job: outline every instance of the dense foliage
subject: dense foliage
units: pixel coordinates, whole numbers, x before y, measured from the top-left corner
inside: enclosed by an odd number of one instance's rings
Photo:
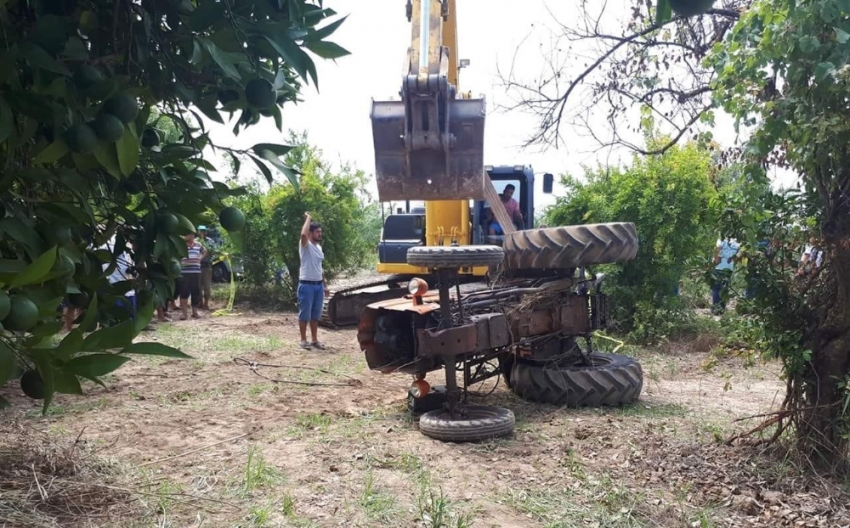
[[[681,314],[676,290],[688,266],[699,266],[709,261],[714,244],[716,215],[713,209],[717,193],[711,181],[712,165],[710,152],[694,144],[670,148],[662,156],[646,158],[635,156],[629,165],[621,168],[610,167],[586,170],[583,181],[566,176],[563,181],[568,191],[547,213],[546,222],[551,225],[567,225],[619,221],[635,222],[641,246],[635,259],[620,266],[611,266],[599,270],[608,272],[606,280],[612,304],[612,315],[620,331],[630,331],[638,339],[656,339],[674,334]],[[648,137],[648,148],[667,139]]]
[[[208,213],[221,211],[227,198],[239,192],[209,176],[213,168],[200,154],[211,145],[203,120],[224,122],[224,115],[237,115],[234,133],[265,118],[281,127],[281,107],[297,99],[302,83],[317,83],[315,64],[307,51],[326,59],[346,55],[345,50],[326,40],[343,20],[328,22],[336,13],[308,0],[142,0],[136,3],[117,0],[14,0],[0,3],[0,24],[4,33],[0,47],[0,155],[4,167],[0,179],[0,313],[4,329],[0,334],[0,384],[30,368],[24,377],[48,407],[54,392],[81,393],[80,378],[95,380],[122,365],[131,353],[182,355],[179,351],[154,343],[130,343],[150,319],[156,301],[168,297],[187,247],[181,236]],[[290,150],[283,145],[261,144],[243,152],[217,147],[250,160],[271,180],[275,169],[297,184],[297,174],[279,158]],[[106,278],[126,249],[142,279],[109,284]],[[77,327],[59,340],[62,300],[85,309]],[[114,304],[131,288],[138,290],[139,314],[133,319]]]
[[[755,257],[749,261],[748,273],[759,281],[760,295],[754,303],[754,314],[763,330],[762,347],[783,360],[789,390],[779,425],[796,424],[800,443],[809,450],[832,460],[845,457],[849,431],[846,411],[850,408],[850,201],[847,196],[850,179],[850,4],[847,0],[771,0],[756,3],[753,9],[742,15],[727,42],[716,45],[710,62],[719,75],[715,87],[715,102],[736,118],[738,126],[753,128],[743,154],[749,180],[758,185],[766,180],[765,167],[772,165],[788,166],[799,174],[803,183],[798,193],[783,195],[760,192],[758,186],[740,196],[738,218],[727,218],[726,230],[742,239]],[[785,261],[785,251],[800,245],[806,218],[813,220],[816,245],[824,250],[823,266],[815,272],[795,279]],[[772,240],[772,252],[759,258],[753,249],[759,240]]]
[[[244,261],[246,280],[252,286],[268,285],[278,271],[283,271],[283,285],[288,295],[293,296],[300,263],[299,252],[299,238],[306,210],[323,226],[324,238],[322,244],[325,255],[324,268],[326,278],[332,280],[342,273],[355,271],[374,264],[381,227],[380,206],[366,193],[367,178],[363,172],[344,165],[336,170],[323,158],[320,150],[309,143],[306,135],[297,136],[291,133],[289,143],[295,147],[284,156],[284,162],[300,172],[299,191],[289,185],[274,185],[266,192],[255,186],[247,196],[238,199],[238,203],[248,211],[248,223],[245,235],[245,248],[241,255]]]

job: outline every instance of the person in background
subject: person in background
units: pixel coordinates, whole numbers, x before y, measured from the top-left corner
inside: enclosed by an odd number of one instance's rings
[[[317,339],[318,323],[321,318],[323,307],[323,300],[327,292],[322,266],[324,258],[322,247],[323,233],[321,225],[313,221],[309,212],[305,212],[305,220],[301,231],[299,249],[300,261],[299,282],[297,290],[297,296],[299,308],[299,326],[301,341],[301,348],[307,350],[314,348],[324,350],[325,346]],[[312,340],[308,343],[306,332],[309,324]]]
[[[495,218],[491,208],[485,205],[484,212],[484,217],[485,219],[484,224],[486,231],[489,236],[504,236],[504,232],[501,226]]]
[[[524,220],[517,201],[513,197],[515,190],[515,186],[512,184],[508,184],[500,196],[502,202],[510,218],[518,229],[524,229]]]
[[[114,268],[107,278],[110,285],[135,280],[134,263],[125,247],[116,259]],[[116,304],[130,313],[131,318],[134,318],[137,309],[135,288],[130,288],[125,294],[123,299],[119,299]],[[113,253],[115,249],[116,240],[113,236],[108,242],[99,248],[100,249]],[[101,266],[104,272],[108,271],[111,264],[105,263]]]
[[[177,291],[180,297],[182,314],[180,319],[185,321],[188,317],[188,311],[189,299],[191,296],[192,318],[199,318],[198,308],[201,304],[201,262],[207,252],[202,245],[196,241],[194,232],[184,236],[187,246],[187,257],[181,260],[182,275],[178,280],[179,284]]]
[[[209,310],[209,302],[211,298],[212,270],[212,253],[216,245],[215,241],[207,237],[207,227],[203,225],[198,227],[199,234],[198,241],[207,251],[201,261],[201,281],[202,299],[201,308],[204,310]]]
[[[724,313],[725,309],[725,303],[722,297],[722,292],[729,286],[731,279],[731,275],[740,246],[735,239],[726,238],[722,240],[718,240],[716,244],[714,262],[712,293],[712,312],[716,314]]]
[[[810,239],[808,244],[805,248],[800,260],[797,272],[797,276],[811,275],[815,274],[818,269],[822,266],[823,260],[823,250],[819,248],[817,238],[813,236]]]

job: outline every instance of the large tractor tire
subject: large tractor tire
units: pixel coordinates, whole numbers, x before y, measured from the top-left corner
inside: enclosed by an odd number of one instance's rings
[[[641,366],[634,358],[615,354],[595,353],[591,356],[593,366],[565,366],[547,362],[518,359],[514,364],[511,376],[511,388],[521,398],[532,401],[570,407],[590,407],[611,406],[632,403],[638,400],[643,386],[643,375]]]
[[[450,442],[473,442],[510,435],[513,431],[515,426],[515,417],[512,411],[501,407],[480,405],[471,405],[461,407],[466,415],[462,417],[452,417],[447,410],[438,410],[427,412],[420,417],[419,428],[422,433],[438,440]]]
[[[505,266],[507,270],[537,269],[571,269],[589,265],[622,262],[634,259],[638,249],[638,240],[634,223],[603,223],[516,231],[507,235],[504,242]]]
[[[444,268],[451,268],[456,269],[468,267],[475,267],[496,265],[502,263],[504,259],[504,250],[498,246],[484,245],[476,245],[474,246],[418,246],[407,249],[407,264],[433,269]]]

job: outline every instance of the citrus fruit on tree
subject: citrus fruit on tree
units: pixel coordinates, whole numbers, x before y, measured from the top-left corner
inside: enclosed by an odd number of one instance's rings
[[[249,81],[245,88],[245,96],[249,105],[255,108],[261,109],[265,109],[274,105],[276,100],[277,95],[271,82],[264,79],[254,79]]]
[[[715,0],[669,0],[672,10],[677,14],[686,17],[695,16],[705,14],[712,9]]]
[[[73,79],[77,87],[82,90],[86,90],[91,87],[91,86],[104,80],[104,77],[100,70],[93,66],[85,64],[83,64],[76,69]]]
[[[30,369],[25,372],[21,378],[20,381],[21,388],[25,395],[34,399],[44,399],[44,383],[38,371],[33,369]]]
[[[182,267],[180,261],[176,260],[171,260],[169,266],[169,275],[174,277],[174,276],[178,277],[182,275]]]
[[[6,292],[0,292],[0,320],[4,319],[9,315],[11,308],[11,302],[9,297]]]
[[[219,222],[226,230],[235,232],[243,229],[245,225],[246,221],[244,214],[237,208],[231,206],[223,209],[219,215]]]
[[[123,124],[128,124],[136,118],[139,109],[136,99],[126,94],[121,93],[114,96],[109,99],[104,103],[103,110],[106,113],[111,114],[118,118]]]
[[[92,127],[99,139],[108,142],[116,142],[123,136],[124,130],[124,124],[114,115],[107,113],[101,113],[92,123]]]
[[[97,145],[98,139],[93,129],[87,125],[82,124],[78,124],[69,128],[64,135],[64,139],[70,150],[76,153],[87,153],[92,151]]]
[[[179,219],[175,215],[171,214],[163,214],[158,217],[158,226],[160,230],[165,232],[169,234],[173,234],[177,230],[179,226]]]
[[[39,321],[39,313],[38,308],[31,300],[24,296],[20,295],[12,295],[10,302],[10,311],[7,317],[3,321],[3,325],[6,329],[14,331],[26,331],[32,328]]]

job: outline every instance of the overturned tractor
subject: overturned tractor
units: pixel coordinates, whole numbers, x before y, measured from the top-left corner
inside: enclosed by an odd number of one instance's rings
[[[592,274],[590,266],[634,259],[638,245],[633,223],[610,223],[517,231],[507,235],[503,246],[424,246],[408,249],[407,262],[432,270],[430,281],[438,290],[432,293],[425,279],[412,279],[408,286],[409,294],[369,305],[361,315],[357,336],[370,368],[385,373],[405,372],[414,378],[407,397],[411,411],[422,414],[418,425],[424,434],[445,441],[473,441],[510,434],[514,427],[514,415],[510,410],[492,406],[467,404],[469,387],[500,374],[513,392],[524,399],[564,406],[587,406],[616,405],[637,401],[644,380],[640,364],[631,357],[598,352],[593,349],[592,333],[606,327],[608,314],[607,299],[602,289],[602,277]],[[490,265],[495,277],[487,288],[464,292],[458,279],[460,270]],[[442,369],[445,373],[445,386],[432,386],[425,380],[427,373]]]

